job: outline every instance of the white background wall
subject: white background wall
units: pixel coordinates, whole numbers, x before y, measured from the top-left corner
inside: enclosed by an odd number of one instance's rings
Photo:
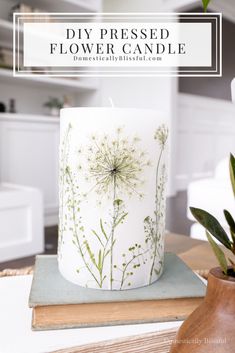
[[[215,168],[219,161],[228,156],[230,152],[235,152],[235,105],[230,102],[211,98],[207,98],[194,95],[179,94],[179,117],[177,127],[178,148],[176,153],[177,159],[177,164],[175,180],[176,190],[183,190],[187,188],[189,182],[198,179],[213,176]]]
[[[130,12],[160,12],[162,8],[163,4],[165,0],[144,0],[146,1],[140,0],[103,0],[103,11],[106,12],[125,12],[123,13]]]

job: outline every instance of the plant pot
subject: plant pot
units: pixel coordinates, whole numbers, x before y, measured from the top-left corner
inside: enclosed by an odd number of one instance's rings
[[[171,348],[170,353],[230,353],[234,353],[235,349],[235,278],[224,275],[219,267],[211,270],[209,274],[207,292],[203,302],[187,319],[180,328]]]
[[[58,117],[60,112],[60,109],[56,107],[54,107],[50,109],[50,115],[53,116]]]

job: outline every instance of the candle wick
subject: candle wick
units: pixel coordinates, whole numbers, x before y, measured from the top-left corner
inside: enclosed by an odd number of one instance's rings
[[[114,105],[113,100],[110,96],[109,99],[109,101],[112,108],[114,108]]]

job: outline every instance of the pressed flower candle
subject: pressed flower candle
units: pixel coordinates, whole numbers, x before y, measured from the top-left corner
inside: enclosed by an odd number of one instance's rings
[[[168,129],[160,113],[153,110],[110,108],[67,108],[61,110],[60,175],[60,203],[58,259],[60,271],[65,278],[79,285],[98,289],[121,290],[134,288],[150,284],[159,278],[163,271],[164,249],[165,214],[165,192],[167,175],[166,166],[166,156],[168,137]]]

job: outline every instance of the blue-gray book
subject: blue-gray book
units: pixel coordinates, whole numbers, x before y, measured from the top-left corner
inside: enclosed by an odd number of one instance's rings
[[[164,321],[183,320],[201,303],[205,294],[206,287],[202,282],[185,263],[172,253],[166,253],[165,257],[164,272],[160,279],[154,283],[148,286],[135,289],[120,291],[107,291],[85,288],[71,283],[64,279],[58,270],[57,259],[55,255],[38,255],[36,259],[34,275],[29,300],[29,306],[33,308],[32,328],[37,330],[50,329],[56,329],[78,327],[84,327],[157,322]]]

